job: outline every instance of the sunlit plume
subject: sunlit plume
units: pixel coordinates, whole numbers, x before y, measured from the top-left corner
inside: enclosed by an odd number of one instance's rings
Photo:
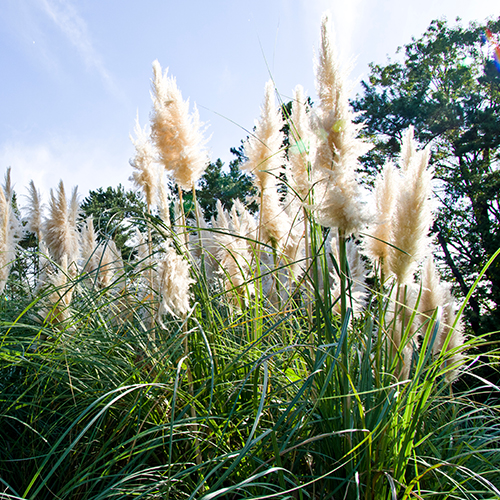
[[[316,75],[316,83],[319,100],[319,106],[315,113],[314,129],[318,138],[318,143],[314,165],[317,176],[323,181],[318,184],[316,200],[320,222],[325,226],[338,228],[348,235],[365,226],[371,220],[367,209],[366,194],[355,178],[358,165],[358,158],[371,149],[369,145],[356,137],[363,126],[353,122],[355,115],[349,108],[346,78],[340,67],[330,31],[328,17],[324,16],[321,28],[321,44],[318,56]]]
[[[130,164],[134,170],[130,179],[134,184],[138,188],[144,193],[147,205],[150,207],[156,202],[158,187],[158,167],[155,162],[153,146],[146,128],[142,129],[137,116],[136,121],[135,132],[136,138],[130,137],[136,151],[134,158],[130,160]]]
[[[153,109],[151,117],[152,138],[158,150],[161,163],[182,189],[189,190],[203,173],[208,164],[208,156],[204,148],[206,141],[203,136],[201,129],[202,125],[196,108],[189,115],[189,101],[183,101],[181,93],[177,86],[175,79],[167,76],[167,71],[163,76],[161,67],[158,61],[153,61],[154,78],[152,84],[152,91]]]

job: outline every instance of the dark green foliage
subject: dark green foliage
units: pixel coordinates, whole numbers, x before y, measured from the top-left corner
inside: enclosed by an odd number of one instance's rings
[[[196,192],[198,202],[203,211],[205,219],[209,221],[212,217],[216,216],[216,203],[219,199],[225,209],[230,210],[235,199],[241,200],[244,204],[249,203],[249,208],[252,212],[256,210],[256,204],[251,202],[251,198],[256,195],[256,190],[252,183],[251,177],[239,169],[240,160],[239,158],[230,162],[228,171],[223,171],[223,162],[219,159],[214,163],[210,163],[200,180]]]
[[[442,256],[447,265],[448,278],[456,283],[458,290],[465,296],[481,268],[500,246],[500,213],[499,208],[500,178],[498,172],[500,157],[500,74],[491,61],[492,47],[484,43],[484,33],[486,26],[497,35],[500,31],[500,19],[481,26],[473,24],[466,28],[460,26],[450,27],[445,20],[433,21],[424,35],[406,46],[403,61],[384,65],[372,64],[369,79],[363,83],[363,94],[352,103],[355,110],[361,112],[360,119],[366,123],[365,132],[377,145],[364,159],[365,170],[371,175],[377,172],[385,161],[393,159],[398,155],[402,134],[410,125],[414,126],[416,136],[423,146],[431,143],[431,162],[436,170],[439,211],[433,231],[442,250]],[[496,261],[488,269],[486,279],[479,285],[468,310],[469,325],[475,333],[497,330],[500,323],[500,262]]]
[[[117,246],[121,251],[125,261],[130,257],[131,249],[125,244],[136,228],[142,231],[146,231],[146,226],[143,219],[144,214],[148,211],[142,196],[139,192],[132,190],[127,191],[120,183],[117,188],[109,187],[105,190],[101,188],[91,191],[81,204],[81,209],[85,217],[93,216],[95,229],[99,234],[99,238],[110,238],[114,240]]]

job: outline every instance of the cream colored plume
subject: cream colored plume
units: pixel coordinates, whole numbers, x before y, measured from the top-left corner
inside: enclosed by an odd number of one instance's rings
[[[160,216],[165,225],[170,226],[171,223],[170,218],[170,197],[169,192],[165,184],[164,175],[163,171],[160,171],[159,174],[158,185],[157,200],[157,204]]]
[[[416,151],[413,138],[413,132],[411,128],[404,137],[402,148],[403,154],[401,161],[405,166],[402,170],[404,176],[398,192],[393,220],[392,238],[391,242],[394,246],[390,248],[389,268],[395,274],[400,284],[407,284],[412,281],[414,272],[419,263],[427,254],[430,247],[429,230],[433,220],[433,203],[431,199],[432,191],[433,168],[428,168],[429,152],[428,148],[421,151]]]
[[[163,315],[167,313],[180,317],[184,316],[189,311],[190,305],[190,293],[189,288],[194,281],[190,276],[190,266],[187,260],[177,253],[172,246],[168,245],[164,248],[164,252],[156,261],[154,267],[153,288],[158,294],[160,298],[160,304],[158,312],[159,318]]]
[[[255,182],[258,188],[262,191],[269,187],[274,187],[284,162],[284,154],[282,147],[284,137],[281,131],[284,125],[280,111],[275,107],[274,86],[272,81],[267,81],[265,88],[265,96],[263,104],[261,107],[261,115],[259,120],[255,122],[255,131],[249,138],[244,148],[248,160],[241,166],[241,168],[255,175]]]
[[[7,200],[12,201],[12,200],[14,193],[13,187],[11,179],[11,167],[8,167],[6,171],[4,185],[3,187],[5,196]]]
[[[299,85],[295,88],[291,114],[290,131],[290,144],[288,158],[289,156],[291,178],[290,183],[292,190],[301,201],[306,202],[311,189],[311,175],[310,168],[314,158],[316,143],[316,138],[311,129],[310,119],[305,100],[303,88]]]
[[[97,283],[100,289],[104,289],[110,287],[116,288],[114,287],[122,288],[124,283],[120,278],[124,276],[124,264],[119,250],[113,240],[108,240],[100,243],[96,250],[97,250],[98,267],[94,268],[97,270]]]
[[[43,226],[43,211],[40,192],[36,188],[32,179],[29,185],[29,193],[28,198],[29,202],[27,207],[28,215],[26,219],[26,229],[36,235],[39,242],[42,240],[43,236],[42,230]]]
[[[91,280],[96,283],[99,288],[106,288],[113,284],[124,272],[123,262],[119,251],[114,241],[110,240],[99,243],[94,229],[92,216],[89,216],[82,228],[81,235],[82,258],[84,267],[83,271],[90,275]]]
[[[248,219],[238,213],[238,209],[246,212],[241,203],[233,205],[230,215],[223,208],[221,202],[217,199],[217,218],[214,222],[214,228],[218,229],[213,235],[213,248],[212,252],[216,262],[221,267],[226,291],[234,291],[248,301],[253,292],[253,285],[248,281],[252,275],[251,265],[254,259],[252,249],[246,238],[255,236],[255,223],[253,227],[248,226]]]
[[[90,268],[93,269],[97,266],[94,265],[95,254],[95,250],[98,244],[97,237],[94,227],[93,220],[93,216],[89,216],[86,220],[81,230],[81,251],[82,257],[84,264],[84,271],[88,272]]]
[[[430,255],[427,259],[422,272],[422,291],[419,309],[421,316],[420,320],[424,327],[438,307],[442,308],[442,315],[438,332],[433,347],[433,353],[436,357],[440,355],[443,350],[447,338],[449,337],[449,342],[446,348],[446,352],[455,351],[447,358],[447,363],[457,368],[459,367],[461,361],[464,357],[463,353],[460,349],[465,340],[463,332],[463,325],[461,320],[457,321],[453,329],[456,320],[455,301],[451,292],[449,284],[442,283],[433,259]],[[448,381],[452,381],[457,374],[457,369],[447,372],[446,377]]]
[[[0,294],[4,290],[13,262],[16,256],[16,244],[20,234],[20,227],[16,217],[13,213],[11,198],[6,197],[3,188],[0,186]]]
[[[374,192],[374,199],[376,214],[373,223],[367,231],[369,235],[364,242],[364,249],[366,254],[375,261],[383,262],[384,266],[384,272],[387,274],[389,270],[388,266],[388,262],[392,240],[393,218],[396,205],[397,195],[400,189],[400,177],[394,165],[390,163],[386,163],[381,173],[376,177]]]
[[[272,81],[268,81],[266,85],[264,102],[261,108],[261,116],[255,125],[255,131],[249,138],[244,148],[248,159],[240,168],[254,174],[255,183],[260,192],[260,224],[261,228],[260,239],[265,243],[271,242],[278,247],[282,246],[290,228],[290,222],[280,202],[280,198],[277,188],[277,179],[283,170],[284,154],[282,147],[284,137],[281,131],[283,124],[281,113],[275,106],[274,87]]]
[[[134,184],[138,188],[144,193],[147,204],[149,208],[156,202],[158,187],[158,167],[154,161],[154,150],[148,134],[146,128],[142,129],[137,115],[136,124],[134,131],[137,139],[130,137],[136,151],[134,158],[130,160],[130,164],[134,170],[130,179]]]
[[[318,139],[314,168],[321,181],[318,185],[316,200],[319,220],[325,226],[339,228],[347,235],[360,229],[370,221],[365,192],[356,180],[356,171],[359,157],[371,149],[369,145],[356,137],[363,126],[352,122],[355,116],[349,107],[345,76],[341,71],[330,33],[328,17],[324,16],[321,28],[321,44],[317,62],[316,77],[319,100],[314,126]]]
[[[62,262],[63,256],[66,256],[68,267],[73,274],[76,270],[76,265],[78,261],[80,251],[79,242],[79,234],[76,225],[76,221],[78,214],[78,207],[77,192],[76,187],[73,191],[69,207],[64,188],[63,182],[60,181],[57,192],[50,191],[49,214],[45,222],[43,230],[46,244],[49,251],[52,257],[58,265],[62,266]]]
[[[417,333],[417,329],[418,325],[416,321],[411,322],[411,318],[416,306],[418,295],[417,291],[414,285],[398,285],[395,283],[388,298],[388,304],[385,316],[385,321],[387,340],[387,354],[397,359],[396,367],[397,366],[396,374],[400,380],[406,380],[409,376],[411,367],[411,363],[416,342],[418,338]]]
[[[161,162],[165,168],[174,178],[181,188],[186,190],[190,189],[203,173],[208,164],[208,157],[204,148],[206,142],[201,131],[201,125],[196,107],[193,114],[189,115],[189,101],[183,101],[181,93],[177,86],[174,78],[167,76],[167,71],[163,76],[161,67],[158,61],[153,61],[154,76],[152,90],[153,109],[151,117],[152,138],[159,152]]]

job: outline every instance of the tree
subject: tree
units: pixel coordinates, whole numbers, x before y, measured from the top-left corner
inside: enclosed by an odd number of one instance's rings
[[[200,180],[196,192],[198,202],[203,211],[205,219],[208,221],[214,216],[216,216],[216,201],[220,200],[224,208],[230,210],[235,199],[239,199],[244,203],[250,203],[249,208],[254,211],[256,208],[255,203],[251,204],[251,197],[257,195],[250,176],[239,169],[240,157],[238,158],[230,162],[228,171],[223,170],[224,163],[219,159],[214,163],[210,163]],[[233,154],[239,150],[232,149]]]
[[[147,208],[141,194],[133,190],[126,190],[120,183],[117,188],[109,187],[105,190],[101,188],[89,192],[89,194],[83,201],[80,208],[86,217],[93,216],[94,222],[94,226],[100,237],[112,238],[125,259],[129,259],[132,249],[126,245],[128,240],[131,236],[136,227],[143,232],[147,231],[143,215],[147,213]],[[133,225],[126,223],[130,219],[136,219]]]
[[[424,35],[406,46],[403,62],[390,62],[385,66],[372,64],[368,81],[362,82],[363,93],[351,103],[366,125],[365,132],[377,146],[364,157],[364,165],[369,174],[376,172],[384,162],[398,155],[402,133],[412,124],[415,129],[415,135],[423,146],[431,143],[431,161],[436,169],[437,193],[440,203],[437,219],[433,229],[447,267],[448,278],[455,281],[458,289],[465,295],[485,264],[500,246],[500,74],[491,59],[492,47],[485,43],[484,33],[488,27],[497,37],[500,30],[500,18],[482,25],[471,24],[467,29],[458,25],[451,28],[445,20],[434,20]],[[498,330],[500,322],[500,258],[489,269],[470,303],[468,314],[470,326],[475,333]]]

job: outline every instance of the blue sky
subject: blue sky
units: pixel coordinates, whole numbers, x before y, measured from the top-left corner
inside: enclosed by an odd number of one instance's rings
[[[68,188],[78,184],[82,197],[91,189],[122,183],[128,188],[131,171],[127,160],[135,153],[128,137],[133,131],[136,112],[143,126],[147,123],[151,106],[150,96],[151,64],[156,58],[175,77],[184,97],[197,104],[202,121],[207,125],[208,146],[213,160],[219,157],[228,162],[231,158],[229,148],[240,144],[258,116],[266,81],[272,76],[284,100],[288,100],[298,83],[315,99],[313,57],[318,43],[321,14],[330,9],[336,32],[338,49],[344,61],[356,60],[350,77],[356,81],[366,76],[369,61],[384,63],[389,55],[394,57],[396,48],[421,35],[433,19],[444,16],[451,21],[459,16],[466,22],[500,16],[499,0],[421,0],[417,2],[353,0],[348,1],[305,0],[0,0],[0,175],[10,165],[18,194],[25,194],[30,178],[45,192],[62,178]]]

